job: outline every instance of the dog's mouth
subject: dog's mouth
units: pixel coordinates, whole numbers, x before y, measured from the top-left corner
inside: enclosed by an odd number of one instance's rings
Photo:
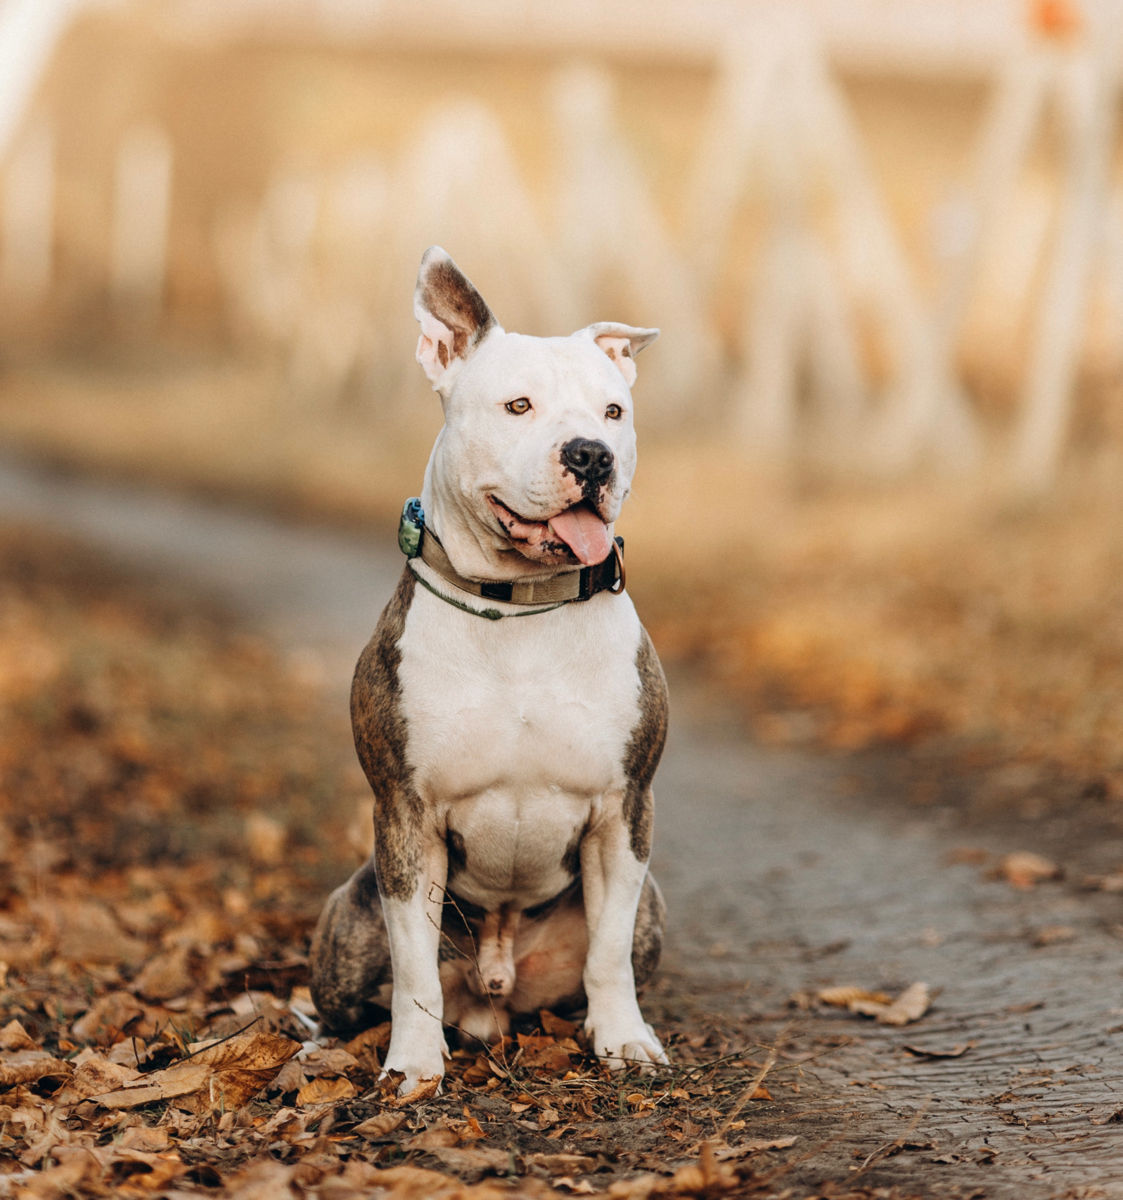
[[[491,494],[486,499],[504,532],[526,556],[539,560],[574,561],[587,566],[602,562],[611,553],[612,541],[608,526],[593,506],[584,500],[543,521],[524,518]]]

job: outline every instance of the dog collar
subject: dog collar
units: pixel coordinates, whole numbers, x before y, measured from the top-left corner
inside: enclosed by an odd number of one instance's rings
[[[418,582],[446,602],[475,615],[494,620],[509,616],[523,616],[550,611],[569,603],[586,600],[603,591],[618,593],[624,590],[623,538],[618,537],[613,540],[613,553],[601,563],[536,581],[520,582],[484,582],[468,579],[455,571],[438,537],[426,524],[419,497],[408,499],[403,509],[398,535],[399,546],[409,561],[410,568]],[[433,587],[414,567],[415,559],[420,559],[439,576],[458,590],[480,599],[498,601],[522,608],[520,612],[506,613],[494,608],[476,608]]]

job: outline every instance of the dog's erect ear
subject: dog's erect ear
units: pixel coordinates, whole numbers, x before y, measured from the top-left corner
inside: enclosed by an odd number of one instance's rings
[[[638,328],[615,322],[598,322],[579,332],[592,338],[614,363],[620,371],[629,387],[634,384],[637,376],[635,356],[659,335],[659,329]]]
[[[441,391],[452,383],[452,372],[468,357],[488,332],[497,326],[494,316],[480,294],[447,253],[440,246],[432,246],[423,254],[414,295],[414,313],[422,328],[415,357],[436,390]]]

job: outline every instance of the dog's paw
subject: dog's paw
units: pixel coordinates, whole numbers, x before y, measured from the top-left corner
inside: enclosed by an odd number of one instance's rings
[[[428,1098],[438,1093],[445,1072],[444,1058],[449,1053],[443,1041],[428,1053],[421,1053],[416,1046],[403,1053],[396,1053],[392,1040],[379,1078],[380,1082],[401,1076],[401,1081],[396,1088],[399,1101],[410,1101]]]
[[[407,1102],[429,1098],[439,1093],[444,1073],[443,1062],[439,1061],[435,1067],[430,1064],[422,1065],[406,1063],[397,1065],[388,1058],[378,1078],[380,1083],[401,1077],[401,1081],[397,1086],[396,1092],[398,1101]]]
[[[657,1065],[668,1065],[668,1057],[652,1028],[641,1021],[636,1025],[613,1030],[610,1026],[593,1027],[587,1024],[586,1029],[596,1054],[610,1069],[620,1070],[632,1067],[650,1069]]]
[[[390,1069],[384,1069],[377,1078],[380,1084],[392,1084],[400,1078],[392,1103],[397,1104],[407,1104],[429,1099],[440,1094],[443,1075],[435,1076],[420,1076]],[[387,1094],[383,1092],[384,1099]]]

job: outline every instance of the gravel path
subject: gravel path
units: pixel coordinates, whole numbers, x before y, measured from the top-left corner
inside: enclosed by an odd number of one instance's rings
[[[961,771],[952,780],[936,758],[843,758],[763,749],[746,742],[734,717],[693,678],[673,678],[674,732],[657,780],[658,818],[654,867],[670,903],[670,936],[663,977],[646,1002],[657,1023],[660,1006],[690,1006],[701,1020],[747,1019],[762,1044],[780,1046],[780,1059],[768,1083],[776,1103],[747,1112],[755,1136],[797,1136],[784,1186],[830,1171],[907,1194],[996,1197],[1123,1197],[1123,973],[1119,895],[1086,885],[1087,876],[1123,865],[1123,840],[1113,819],[1097,830],[1087,811],[1033,823],[1007,816],[979,818],[971,794],[984,783]],[[0,515],[74,533],[124,562],[142,562],[214,593],[248,622],[297,652],[316,655],[345,689],[350,667],[401,567],[393,548],[368,539],[237,512],[215,505],[57,475],[0,461]],[[894,992],[925,981],[936,997],[929,1014],[904,1028],[888,1026],[822,1006],[814,1000],[821,988],[851,984]],[[992,869],[1008,851],[1043,849],[1060,859],[1065,877],[1018,890]]]

